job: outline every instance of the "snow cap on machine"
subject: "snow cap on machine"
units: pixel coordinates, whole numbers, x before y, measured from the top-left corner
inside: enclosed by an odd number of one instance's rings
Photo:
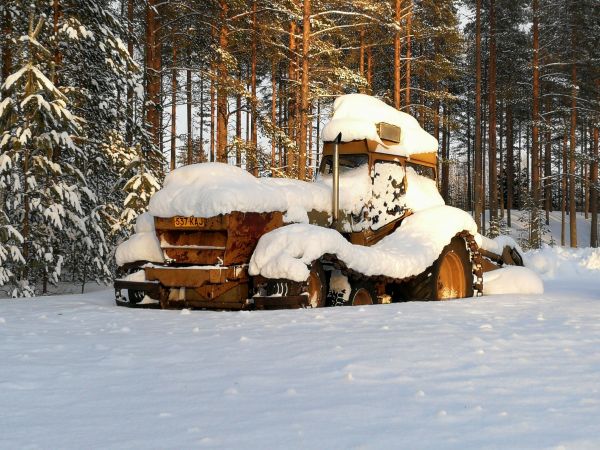
[[[338,97],[334,102],[332,119],[325,126],[322,133],[323,141],[330,142],[334,140],[341,131],[343,142],[367,139],[379,143],[377,151],[407,157],[414,154],[437,152],[438,142],[434,137],[421,128],[417,120],[409,114],[399,111],[374,97],[363,94],[349,94]],[[384,122],[401,128],[400,142],[392,145],[385,144],[378,135],[376,124]]]

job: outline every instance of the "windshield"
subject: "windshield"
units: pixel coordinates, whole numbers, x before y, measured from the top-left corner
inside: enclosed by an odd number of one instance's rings
[[[340,173],[343,173],[360,166],[368,163],[368,154],[344,154],[339,156],[339,169]],[[327,155],[322,158],[320,169],[320,173],[324,175],[328,175],[333,173],[333,155]]]

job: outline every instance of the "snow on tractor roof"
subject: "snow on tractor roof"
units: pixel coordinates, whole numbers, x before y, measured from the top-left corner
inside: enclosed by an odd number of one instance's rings
[[[422,128],[414,117],[398,110],[374,97],[363,94],[349,94],[338,97],[335,101],[333,107],[333,116],[323,129],[322,136],[323,141],[328,142],[334,141],[339,133],[342,133],[342,141],[347,142],[364,139],[374,141],[379,144],[376,151],[406,157],[416,154],[437,152],[438,144],[437,140]],[[385,123],[397,126],[401,129],[400,142],[396,144],[382,141],[378,133],[377,123]]]

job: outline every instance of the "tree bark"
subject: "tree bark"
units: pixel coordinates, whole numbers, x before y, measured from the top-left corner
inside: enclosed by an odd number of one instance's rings
[[[236,166],[241,168],[241,152],[242,130],[242,95],[238,92],[236,95],[236,109],[235,113],[236,135]],[[242,76],[242,70],[240,66],[238,69],[238,80],[241,86],[243,81]]]
[[[361,27],[360,34],[359,59],[359,73],[362,79],[365,77],[365,31]],[[359,92],[365,93],[365,88],[362,84],[359,89]]]
[[[189,67],[186,70],[186,105],[187,113],[186,117],[187,121],[187,164],[189,165],[193,163],[193,145],[192,112],[192,75],[191,68]],[[191,56],[188,48],[188,66],[192,66],[191,65]]]
[[[295,118],[293,112],[295,108],[296,90],[294,84],[296,73],[295,63],[296,59],[296,41],[295,37],[296,31],[296,23],[293,21],[290,22],[289,43],[289,51],[290,55],[289,59],[288,78],[288,100],[287,113],[288,135],[291,141],[294,141],[295,137]],[[293,176],[295,173],[295,155],[293,149],[289,148],[287,152],[287,159],[286,163],[288,176]]]
[[[228,17],[229,8],[227,0],[220,0],[220,15],[219,44],[221,55],[217,65],[218,80],[217,83],[217,136],[216,140],[217,154],[217,161],[227,163],[228,116],[228,99],[226,86],[229,74],[224,54],[228,51],[229,40]]]
[[[276,79],[277,71],[277,65],[275,61],[272,62],[271,73],[271,120],[273,128],[275,128],[277,124],[277,77]],[[275,176],[276,158],[276,145],[277,141],[274,132],[271,141],[271,174],[273,178]]]
[[[176,137],[177,129],[176,131],[177,111],[177,71],[176,67],[177,63],[177,48],[176,41],[172,35],[172,69],[171,74],[172,78],[171,89],[171,108],[170,151],[170,170],[173,171],[176,167]]]
[[[540,248],[540,229],[538,207],[539,203],[540,183],[540,170],[539,157],[540,153],[539,142],[539,15],[539,0],[533,0],[532,8],[533,18],[533,77],[532,134],[531,161],[531,195],[533,204],[530,221],[531,221],[531,243],[534,248]]]
[[[495,0],[490,0],[490,19],[489,30],[490,34],[489,43],[489,80],[488,111],[489,116],[488,139],[488,156],[489,168],[488,172],[489,182],[489,186],[490,232],[494,223],[497,227],[498,213],[498,199],[497,176],[497,159],[496,126],[497,124],[496,107],[496,19]]]
[[[210,149],[210,154],[208,159],[213,162],[216,161],[215,154],[215,135],[216,113],[216,95],[214,70],[211,70],[210,85]]]
[[[158,25],[159,20],[156,8],[159,0],[148,0],[146,8],[146,97],[148,104],[146,111],[146,117],[153,143],[156,147],[160,147],[160,87],[161,58],[159,42]]]
[[[477,226],[478,230],[482,231],[482,223],[481,219],[483,211],[482,208],[483,188],[482,167],[482,153],[481,130],[481,0],[477,0],[476,7],[476,87],[475,110],[475,137],[474,160],[475,167],[474,176],[474,219]]]
[[[413,9],[413,0],[409,0],[409,9],[407,17],[406,32],[406,87],[405,98],[406,112],[410,114],[411,100],[411,50],[412,52],[411,43],[411,32]]]
[[[401,98],[400,94],[401,90],[401,80],[400,51],[401,33],[399,29],[395,31],[394,40],[394,106],[397,110],[401,108]],[[402,0],[395,0],[395,16],[396,26],[400,27]]]
[[[572,85],[571,102],[570,144],[569,155],[569,216],[570,246],[576,249],[577,245],[576,201],[575,192],[576,183],[575,180],[576,166],[575,153],[576,143],[577,109],[577,76],[576,65],[573,61],[571,68],[571,81]]]
[[[567,187],[567,169],[568,165],[567,144],[567,139],[566,126],[563,138],[562,159],[562,183],[561,208],[561,246],[566,246],[566,217]]]
[[[550,225],[550,212],[552,209],[552,186],[551,179],[552,175],[551,170],[551,152],[552,148],[551,137],[551,128],[550,123],[546,123],[545,140],[544,163],[544,192],[545,214],[546,225]],[[547,97],[545,104],[545,111],[550,112],[550,97]]]
[[[513,207],[514,185],[514,148],[513,125],[513,112],[512,105],[509,103],[506,110],[506,149],[507,159],[506,163],[507,167],[506,173],[507,179],[507,226],[511,228],[511,211]]]
[[[310,0],[304,0],[303,5],[303,23],[302,46],[302,76],[300,88],[300,105],[299,150],[298,173],[298,179],[302,180],[306,180],[307,138],[307,132],[309,108],[309,61],[310,39],[310,18],[311,4]]]
[[[598,247],[598,187],[597,189],[598,181],[598,169],[599,147],[599,136],[598,117],[593,128],[593,141],[591,165],[590,169],[591,173],[590,180],[591,184],[590,195],[591,224],[590,243],[590,247]]]
[[[132,124],[134,120],[133,113],[134,115],[134,107],[133,86],[128,85],[127,90],[127,103],[126,114],[127,118],[126,127],[126,143],[131,146],[133,138],[132,129]],[[128,0],[127,11],[127,20],[128,24],[127,27],[128,31],[127,38],[127,44],[128,52],[131,58],[134,57],[133,20],[134,4],[134,0]]]
[[[258,150],[257,131],[257,111],[256,107],[257,101],[257,45],[258,35],[256,14],[257,8],[256,0],[254,0],[252,6],[252,20],[253,32],[251,50],[251,91],[252,95],[251,108],[251,147],[252,157],[251,172],[254,176],[258,176],[259,172]]]

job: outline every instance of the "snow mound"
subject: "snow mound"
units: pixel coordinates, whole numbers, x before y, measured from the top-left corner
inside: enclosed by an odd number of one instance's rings
[[[552,247],[545,245],[540,249],[530,251],[525,254],[525,264],[530,267],[546,279],[565,278],[591,278],[598,279],[600,276],[600,248],[580,248],[576,249],[563,247]]]
[[[204,163],[190,165],[179,168],[169,173],[165,179],[163,189],[154,194],[149,203],[149,213],[156,217],[190,216],[205,217],[211,217],[236,211],[243,212],[256,212],[285,211],[287,207],[286,197],[275,188],[264,184],[246,171],[238,167],[220,163]]]
[[[337,231],[307,224],[294,224],[277,229],[262,236],[250,262],[249,271],[251,275],[262,275],[268,278],[284,278],[300,282],[306,280],[309,274],[308,264],[325,254],[334,254],[351,269],[368,276],[376,276],[381,275],[400,279],[420,274],[435,261],[442,250],[458,232],[465,230],[476,234],[476,225],[469,214],[459,209],[444,205],[417,212],[405,219],[396,231],[371,247],[354,245],[345,240]]]
[[[149,232],[143,232],[134,234],[127,240],[119,245],[116,250],[115,255],[116,262],[118,266],[137,261],[164,262],[163,253],[157,237],[153,231]]]
[[[511,294],[543,294],[544,290],[543,282],[536,273],[527,267],[513,266],[505,266],[505,267],[485,273],[483,275],[483,285],[484,295]]]
[[[332,119],[325,126],[322,133],[323,141],[334,141],[339,133],[342,133],[342,141],[346,142],[365,139],[374,141],[379,143],[378,151],[407,157],[413,154],[436,152],[438,147],[438,142],[434,137],[421,128],[417,120],[409,114],[399,111],[374,97],[363,94],[349,94],[338,97],[334,102]],[[383,122],[398,126],[401,130],[401,139],[398,144],[387,146],[380,140],[375,124]]]

